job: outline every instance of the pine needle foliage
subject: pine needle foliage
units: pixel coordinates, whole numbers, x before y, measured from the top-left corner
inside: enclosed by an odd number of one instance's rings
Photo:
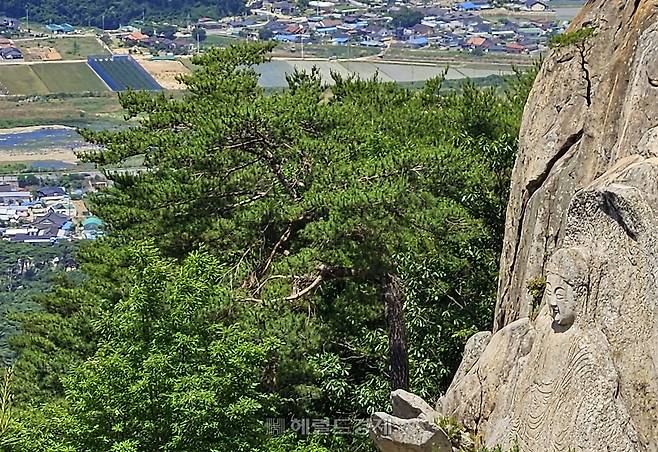
[[[256,66],[268,60],[272,44],[255,43],[213,50],[193,60],[198,70],[180,79],[188,87],[185,96],[128,92],[119,96],[131,128],[119,131],[81,131],[99,149],[83,153],[82,158],[104,168],[140,156],[147,170],[136,174],[107,173],[114,185],[94,197],[92,209],[109,224],[110,236],[87,250],[89,279],[67,293],[77,300],[89,292],[85,311],[57,311],[58,297],[50,302],[67,335],[75,338],[84,330],[89,346],[65,364],[71,377],[57,377],[61,390],[37,387],[24,390],[52,397],[52,411],[74,413],[72,428],[88,441],[75,447],[93,450],[105,436],[120,451],[144,445],[151,450],[204,450],[199,439],[175,419],[175,408],[191,395],[166,385],[178,378],[211,384],[215,369],[192,371],[212,354],[213,338],[238,346],[245,336],[258,347],[240,355],[261,372],[244,374],[239,359],[229,375],[240,375],[261,408],[241,413],[272,413],[276,416],[362,419],[387,404],[392,366],[385,300],[393,280],[402,300],[410,389],[430,399],[444,390],[459,362],[461,350],[469,334],[489,328],[495,290],[505,211],[521,113],[533,76],[519,73],[503,96],[495,89],[481,89],[466,81],[458,91],[442,91],[442,79],[431,80],[417,92],[392,83],[333,75],[330,85],[316,71],[289,74],[289,90],[267,94],[259,87]],[[217,443],[218,425],[207,430],[208,444],[234,444],[236,450],[267,450],[250,442],[262,434],[257,424]],[[40,336],[35,328],[20,350],[27,381],[36,381],[34,368],[43,369],[44,354],[32,354]],[[178,353],[167,334],[179,334],[181,329],[197,331],[193,344],[205,347],[200,355]],[[145,239],[156,245],[159,258],[146,265],[134,267],[134,246]],[[202,298],[201,291],[220,291],[233,326],[202,307],[217,298]],[[353,450],[364,439],[343,440],[299,442],[333,450]],[[138,397],[146,387],[162,412],[150,413]],[[202,259],[209,275],[184,273],[190,262]],[[152,358],[153,343],[177,364],[177,375],[164,365],[160,351]],[[282,439],[271,443],[273,450],[295,449]],[[110,381],[124,374],[129,387],[119,388]],[[178,291],[191,292],[192,307]],[[226,403],[238,403],[231,389]],[[155,374],[167,376],[160,387]],[[38,325],[39,315],[25,321]],[[102,407],[115,406],[114,415]]]

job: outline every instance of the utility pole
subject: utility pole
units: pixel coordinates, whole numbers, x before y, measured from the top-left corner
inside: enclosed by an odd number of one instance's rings
[[[28,33],[30,31],[29,24],[29,5],[26,5],[26,25]]]
[[[105,29],[105,16],[103,13],[102,18],[102,28],[104,32]]]

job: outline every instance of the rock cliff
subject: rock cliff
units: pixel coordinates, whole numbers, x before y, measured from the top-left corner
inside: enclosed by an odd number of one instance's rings
[[[572,39],[552,51],[541,70],[526,107],[521,133],[519,153],[513,174],[493,334],[481,334],[467,345],[464,360],[451,387],[437,405],[439,414],[456,417],[468,428],[477,432],[488,446],[519,444],[522,451],[597,451],[640,452],[658,451],[658,0],[589,0],[571,27]],[[542,299],[529,292],[527,283],[545,287]]]
[[[654,0],[590,0],[573,23],[571,32],[590,27],[596,34],[585,42],[555,49],[545,62],[528,101],[521,130],[519,152],[512,178],[512,189],[508,208],[506,234],[501,262],[498,301],[494,323],[494,332],[520,318],[527,317],[532,311],[532,298],[526,289],[527,281],[543,273],[549,257],[561,244],[564,238],[568,207],[576,192],[590,184],[623,158],[632,155],[650,157],[658,154],[658,53],[658,21],[656,17],[658,3]]]

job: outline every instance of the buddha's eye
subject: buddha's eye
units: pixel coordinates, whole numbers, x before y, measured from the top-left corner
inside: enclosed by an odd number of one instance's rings
[[[554,293],[557,300],[562,301],[565,299],[566,292],[564,288],[558,287],[555,291]]]

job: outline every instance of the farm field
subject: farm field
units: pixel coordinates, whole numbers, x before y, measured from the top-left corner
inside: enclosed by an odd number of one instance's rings
[[[122,91],[127,89],[142,90],[160,90],[161,86],[156,81],[139,63],[130,56],[124,55],[120,56],[116,55],[109,58],[90,58],[88,61],[89,66],[94,70],[113,91]]]
[[[295,69],[309,72],[314,66],[318,68],[322,79],[327,83],[332,83],[331,73],[336,73],[345,77],[352,75],[365,79],[370,79],[376,75],[380,80],[401,83],[420,83],[432,78],[444,75],[447,80],[458,80],[468,78],[479,79],[496,75],[501,76],[512,74],[512,67],[499,65],[486,67],[472,66],[466,64],[458,66],[417,64],[404,64],[382,61],[334,61],[312,60],[273,60],[255,68],[260,74],[259,84],[266,88],[282,88],[287,86],[286,75],[292,73]]]
[[[314,45],[305,45],[303,54],[305,58],[330,58],[335,57],[341,59],[371,57],[380,53],[381,49],[370,48],[358,46]],[[302,54],[302,49],[301,44],[280,44],[274,50],[272,55],[276,57],[289,58],[300,58]]]
[[[2,64],[0,67],[0,92],[3,94],[44,94],[48,93],[48,88],[32,69],[29,65],[14,65]]]
[[[180,61],[176,60],[172,61],[166,60],[159,60],[155,61],[146,59],[137,60],[154,78],[163,88],[175,90],[183,88],[183,85],[176,80],[177,75],[188,74],[192,71]]]
[[[57,51],[63,60],[78,60],[85,59],[90,55],[103,55],[108,54],[107,50],[103,47],[95,37],[85,36],[75,36],[73,37],[64,37],[43,39],[23,40],[17,40],[16,45],[20,48],[26,50],[25,61],[39,61],[42,59],[37,50],[52,48]],[[30,53],[30,49],[35,49],[31,52]]]
[[[74,93],[107,91],[107,87],[102,82],[85,63],[77,62],[69,63],[37,63],[29,65],[22,64],[18,65],[0,64],[0,89],[3,94],[16,95],[29,95],[55,93]]]
[[[95,97],[76,97],[58,98],[47,96],[35,99],[5,98],[0,97],[0,112],[12,111],[11,116],[0,115],[0,129],[27,126],[62,124],[77,127],[85,127],[98,126],[111,127],[121,124],[123,119],[123,112],[115,94],[109,92]]]
[[[86,63],[61,63],[57,64],[36,64],[31,66],[36,74],[45,84],[50,92],[56,93],[100,92],[109,90],[105,85],[91,69]]]
[[[507,65],[526,66],[532,65],[536,61],[537,57],[525,55],[475,55],[468,52],[448,51],[435,48],[425,49],[413,49],[397,47],[390,47],[386,52],[383,61],[390,60],[419,61],[417,62],[459,64],[464,63],[485,65],[489,66],[501,64]]]
[[[315,59],[306,59],[276,58],[255,68],[260,75],[259,84],[265,88],[279,89],[287,86],[286,75],[292,73],[296,69],[309,72],[313,66],[318,68],[322,77],[325,82],[331,83],[331,73],[334,72],[344,76],[354,75],[366,80],[377,75],[380,80],[400,83],[410,86],[422,85],[426,80],[445,74],[446,80],[459,80],[467,78],[479,80],[494,76],[503,76],[512,74],[514,65],[510,63],[491,64],[484,61],[477,63],[462,62],[458,64],[451,64],[403,63],[384,60],[343,60],[331,61]],[[179,60],[189,69],[195,69],[188,58]]]

